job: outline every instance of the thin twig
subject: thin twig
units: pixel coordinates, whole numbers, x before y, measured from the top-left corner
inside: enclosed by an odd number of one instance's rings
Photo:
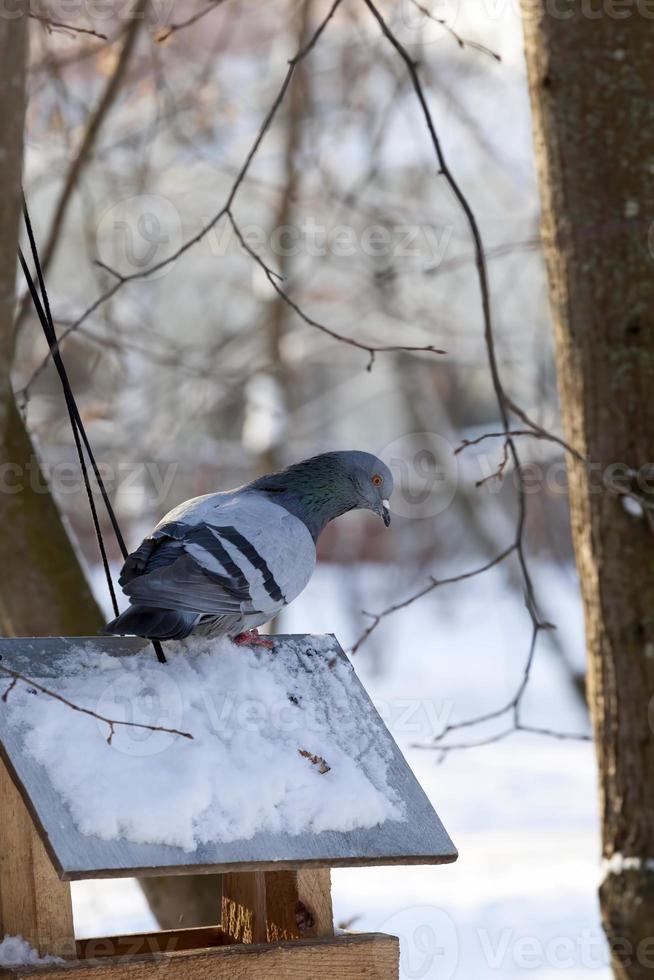
[[[173,34],[182,30],[195,24],[224,3],[226,0],[212,0],[208,5],[185,20],[168,25],[162,28],[155,34],[154,39],[159,43],[165,43]]]
[[[447,727],[446,732],[479,724],[483,721],[499,717],[510,711],[513,715],[514,728],[518,726],[521,701],[529,679],[537,644],[539,632],[552,626],[542,620],[539,613],[530,571],[527,562],[524,539],[526,515],[526,493],[519,455],[512,433],[509,412],[516,411],[516,407],[505,391],[498,366],[491,311],[490,293],[483,241],[475,213],[449,167],[444,155],[420,78],[417,64],[393,32],[372,0],[362,0],[378,24],[382,33],[405,64],[424,118],[439,169],[464,214],[473,243],[481,305],[485,344],[493,389],[496,397],[505,444],[505,458],[500,465],[502,470],[510,458],[516,471],[518,504],[514,549],[523,580],[525,604],[532,624],[531,638],[522,678],[515,694],[508,704],[486,714]],[[523,421],[535,430],[540,428],[522,413]],[[438,742],[442,735],[433,741]]]
[[[238,191],[261,144],[284,98],[298,64],[311,52],[342,0],[334,0],[330,9],[308,42],[289,62],[287,72],[275,98],[261,125],[253,144],[233,183],[225,203],[201,229],[198,233],[185,241],[177,250],[147,269],[124,275],[104,263],[96,262],[117,280],[60,335],[59,344],[80,327],[87,318],[126,284],[137,279],[146,278],[171,264],[201,240],[225,217],[229,220],[243,248],[262,268],[268,280],[280,297],[308,325],[330,336],[336,340],[365,351],[369,356],[367,369],[371,371],[376,353],[399,352],[424,352],[442,355],[446,352],[432,345],[370,345],[358,341],[322,324],[304,312],[279,285],[276,279],[280,278],[243,239],[231,210]],[[27,398],[29,390],[48,362],[53,352],[49,351],[23,388],[22,395]]]
[[[445,29],[461,49],[471,48],[487,55],[498,62],[502,61],[501,57],[498,53],[478,42],[462,38],[445,20],[434,15],[422,4],[417,0],[411,0],[412,5],[429,19]]]
[[[177,729],[138,723],[109,718],[89,709],[77,705],[66,698],[26,676],[5,666],[0,665],[0,672],[12,678],[12,682],[2,697],[2,701],[6,702],[9,694],[16,684],[19,681],[55,700],[60,702],[76,712],[82,713],[94,718],[110,727],[106,742],[111,746],[116,727],[121,726],[176,735],[192,740],[194,735]]]
[[[296,69],[302,60],[312,51],[343,0],[333,0],[332,5],[305,46],[299,50],[293,58],[289,60],[287,71],[280,87],[267,113],[262,122],[251,147],[235,178],[224,204],[197,233],[189,238],[173,252],[149,268],[124,276],[107,266],[103,267],[117,277],[116,281],[89,306],[59,339],[59,343],[72,333],[93,313],[128,283],[140,279],[144,279],[170,265],[200,241],[227,215],[248,172],[251,164],[282,103]],[[23,390],[22,395],[27,398],[31,385],[51,356],[51,350]]]
[[[514,543],[499,554],[479,567],[463,573],[443,579],[431,578],[427,585],[407,598],[388,607],[378,614],[368,613],[364,611],[364,615],[371,617],[373,621],[362,633],[348,652],[354,656],[362,645],[379,625],[382,620],[400,610],[406,608],[421,598],[438,588],[461,582],[482,574],[502,562],[516,550],[516,544]]]
[[[80,176],[89,160],[103,125],[117,97],[138,39],[138,33],[143,23],[148,0],[135,0],[125,32],[123,43],[115,66],[108,80],[97,104],[88,121],[77,153],[68,170],[54,210],[54,214],[42,253],[41,264],[44,276],[47,273],[57,248],[69,205],[79,181]],[[25,320],[30,304],[29,293],[25,293],[16,318],[14,333],[16,337]]]
[[[487,482],[491,480],[496,480],[501,481],[509,458],[508,453],[508,441],[505,437],[502,449],[502,456],[496,470],[486,476],[475,482],[475,486],[479,488]]]
[[[559,731],[554,729],[524,725],[519,723],[494,734],[467,742],[451,743],[436,746],[439,753],[446,754],[453,751],[458,751],[488,746],[504,740],[518,733],[533,734],[561,741],[593,742],[593,736],[587,733],[579,733]],[[434,751],[435,747],[433,741],[412,743],[412,748]]]
[[[524,410],[510,397],[505,392],[504,396],[506,403],[509,408],[519,419],[544,438],[556,442],[576,459],[580,462],[585,463],[588,461],[586,456],[572,446],[560,437],[554,435],[530,418]]]
[[[52,20],[51,18],[44,14],[37,13],[33,11],[29,11],[28,16],[33,19],[41,23],[49,30],[57,30],[74,34],[81,34],[91,36],[104,41],[108,41],[108,36],[91,28],[85,28]]]
[[[443,350],[439,349],[432,345],[416,346],[388,345],[370,345],[343,334],[321,323],[304,312],[301,308],[282,288],[277,280],[281,279],[280,275],[270,268],[245,240],[230,210],[227,210],[227,216],[242,247],[259,266],[264,272],[270,284],[278,295],[306,324],[343,343],[367,352],[369,356],[367,367],[368,372],[372,369],[376,353],[382,353],[402,351],[409,352],[427,352],[442,355],[447,353]]]
[[[512,438],[525,437],[529,437],[557,444],[580,461],[585,461],[585,457],[560,437],[539,426],[537,428],[521,429],[523,430],[513,429],[508,433]],[[501,432],[486,432],[479,436],[472,439],[463,439],[461,443],[454,451],[454,455],[457,455],[469,447],[477,445],[486,440],[490,439],[501,438],[506,439],[507,433],[503,431]],[[537,425],[534,422],[529,424]]]

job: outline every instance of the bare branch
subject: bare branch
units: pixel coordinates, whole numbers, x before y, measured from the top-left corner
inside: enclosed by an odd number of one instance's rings
[[[226,0],[212,0],[208,5],[185,20],[168,25],[160,29],[155,35],[155,40],[159,43],[164,43],[174,34],[185,28],[195,24],[224,3]]]
[[[526,412],[517,405],[516,402],[505,393],[505,400],[508,407],[517,417],[543,438],[556,442],[577,460],[583,463],[587,463],[587,457],[561,438],[552,434],[529,417]]]
[[[104,264],[105,270],[116,276],[116,282],[97,298],[91,304],[59,339],[59,343],[78,328],[82,323],[102,305],[110,299],[126,284],[138,279],[144,279],[173,263],[182,255],[203,239],[228,213],[245,178],[252,162],[282,103],[298,64],[311,52],[343,0],[333,0],[331,7],[307,43],[288,63],[288,69],[280,87],[258,131],[250,150],[237,174],[224,204],[202,228],[168,256],[147,269],[123,276]],[[52,351],[49,351],[43,363],[37,370],[23,390],[23,394],[27,396],[29,388],[38,374],[51,357]],[[138,0],[140,4],[148,0]]]
[[[511,737],[518,733],[534,734],[562,741],[592,742],[593,738],[590,734],[582,733],[563,732],[552,729],[529,726],[518,724],[489,736],[466,742],[452,743],[436,746],[441,762],[449,752],[467,750],[492,745]],[[412,748],[434,751],[435,746],[431,743],[412,743]]]
[[[265,262],[248,244],[244,238],[230,210],[227,210],[227,216],[242,247],[259,266],[264,272],[270,284],[281,299],[308,325],[320,331],[338,341],[367,352],[369,356],[367,371],[372,370],[376,353],[382,353],[402,351],[409,352],[426,352],[443,355],[445,351],[436,348],[432,345],[417,346],[389,345],[376,346],[367,344],[345,335],[323,324],[306,314],[301,308],[282,288],[278,282],[282,277],[268,266]]]
[[[585,461],[585,457],[560,437],[538,426],[534,428],[519,430],[512,429],[508,434],[513,438],[524,437],[529,437],[557,444],[580,461]],[[501,438],[506,439],[507,432],[487,432],[473,439],[463,439],[460,445],[454,450],[454,454],[457,455],[467,448],[478,444],[489,439]],[[536,423],[530,423],[530,425],[536,426]]]
[[[495,471],[475,482],[475,486],[479,488],[487,482],[491,480],[496,480],[501,481],[509,458],[508,453],[508,440],[505,438],[502,449],[502,455],[499,463]]]
[[[421,589],[403,601],[393,604],[377,614],[368,613],[364,611],[364,615],[370,616],[373,621],[362,633],[348,652],[353,656],[379,625],[382,620],[400,610],[406,608],[419,599],[438,588],[460,582],[482,574],[502,562],[517,549],[514,543],[498,555],[478,568],[444,579],[438,579],[431,577],[429,583]]]
[[[74,34],[81,34],[91,36],[104,41],[108,41],[108,36],[91,28],[85,28],[52,20],[49,16],[33,11],[29,11],[28,16],[33,19],[41,23],[50,31],[59,31]]]
[[[451,171],[445,158],[419,75],[417,64],[393,32],[372,0],[363,0],[386,38],[405,64],[424,118],[439,169],[463,212],[472,238],[481,304],[484,336],[491,379],[497,402],[504,440],[503,457],[497,472],[501,475],[510,458],[515,468],[517,483],[517,501],[516,534],[513,549],[516,553],[523,583],[525,603],[532,625],[531,639],[522,679],[512,699],[505,705],[484,715],[448,727],[434,741],[435,746],[449,731],[464,727],[476,726],[484,721],[500,717],[509,712],[513,715],[514,730],[518,725],[521,701],[529,679],[539,634],[542,630],[551,628],[551,624],[544,622],[540,617],[530,571],[527,562],[524,539],[526,515],[526,494],[520,459],[510,424],[509,412],[513,411],[534,431],[546,432],[517,408],[504,389],[497,360],[485,252],[480,230],[474,211]]]
[[[412,5],[433,22],[443,27],[455,41],[462,50],[467,47],[478,51],[489,56],[498,62],[502,61],[501,56],[496,52],[478,42],[462,38],[444,19],[437,17],[430,12],[427,7],[420,3],[419,0],[411,0]]]
[[[120,726],[176,735],[192,740],[194,735],[177,729],[160,726],[155,726],[109,718],[89,709],[79,706],[57,693],[26,676],[5,666],[0,665],[0,671],[13,679],[2,697],[1,701],[6,702],[11,691],[19,681],[55,700],[59,701],[74,711],[85,714],[98,720],[109,727],[109,733],[107,737],[107,743],[111,745],[116,728]]]
[[[46,274],[54,256],[71,199],[77,186],[80,176],[90,157],[102,127],[114,103],[122,83],[138,37],[138,33],[143,23],[148,0],[136,0],[125,31],[124,41],[114,69],[88,122],[78,151],[67,172],[63,187],[57,201],[52,221],[42,253],[41,264],[44,276]],[[16,319],[15,334],[19,331],[26,317],[30,304],[29,294],[25,294]]]

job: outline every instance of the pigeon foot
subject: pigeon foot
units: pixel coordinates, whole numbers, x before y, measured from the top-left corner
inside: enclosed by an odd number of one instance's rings
[[[266,637],[261,636],[256,628],[255,629],[240,633],[235,636],[231,637],[233,643],[238,646],[248,645],[251,646],[262,646],[270,649],[274,648],[274,642]]]

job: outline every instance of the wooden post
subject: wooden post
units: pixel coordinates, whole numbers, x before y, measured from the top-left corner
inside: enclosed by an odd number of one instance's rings
[[[330,870],[326,869],[271,872],[265,873],[266,885],[266,900],[267,934],[269,942],[302,938],[327,938],[334,935]]]
[[[75,945],[70,887],[68,883],[60,881],[35,829],[30,816],[3,763],[0,759],[0,935],[21,936],[42,955],[54,955],[66,958],[75,958]]]
[[[326,869],[228,874],[223,877],[222,928],[232,942],[247,943],[260,943],[312,938],[328,938],[334,935],[331,894],[330,871]]]
[[[260,871],[250,873],[228,873],[223,876],[221,907],[222,911],[221,922],[223,931],[233,943],[263,943],[267,941],[266,919],[265,874]]]

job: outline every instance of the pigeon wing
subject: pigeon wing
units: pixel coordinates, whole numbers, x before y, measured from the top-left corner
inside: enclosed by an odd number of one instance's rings
[[[119,581],[133,603],[202,614],[223,615],[262,613],[272,616],[303,589],[310,577],[315,563],[315,545],[304,524],[284,509],[257,492],[215,494],[189,502],[189,507],[182,505],[170,514],[126,561]]]
[[[152,607],[214,615],[239,614],[251,604],[249,585],[243,573],[231,562],[220,570],[208,567],[209,563],[195,557],[191,551],[195,550],[209,554],[209,548],[220,554],[220,544],[207,528],[178,526],[170,529],[183,537],[170,539],[166,530],[157,531],[157,537],[145,542],[138,551],[143,552],[146,542],[150,553],[141,572],[133,573],[135,562],[120,576],[124,591],[132,602]]]

